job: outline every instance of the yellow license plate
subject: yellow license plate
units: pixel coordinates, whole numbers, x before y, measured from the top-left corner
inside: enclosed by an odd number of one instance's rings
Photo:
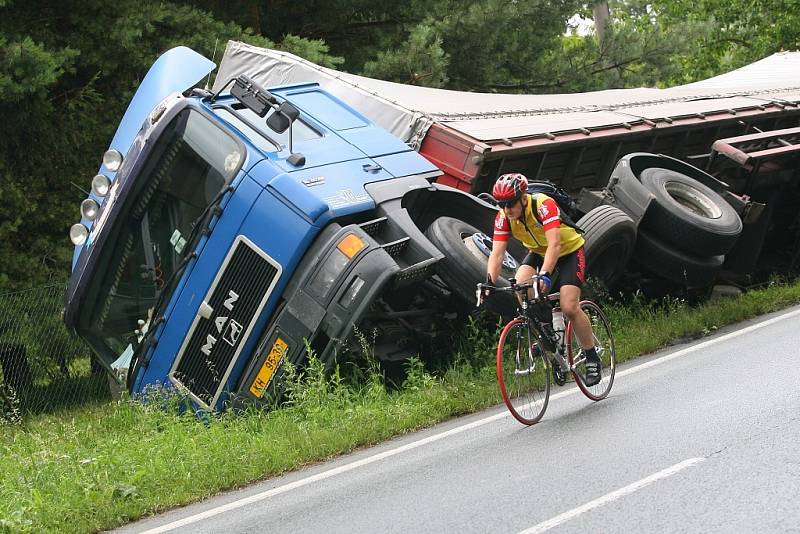
[[[265,389],[269,384],[275,372],[288,348],[288,344],[278,337],[272,347],[267,358],[261,368],[256,378],[250,388],[250,393],[258,398],[262,397]]]

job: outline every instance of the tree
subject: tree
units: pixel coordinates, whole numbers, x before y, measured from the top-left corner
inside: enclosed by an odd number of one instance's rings
[[[447,72],[449,57],[442,48],[442,39],[431,23],[427,22],[417,25],[412,29],[407,41],[395,49],[377,52],[377,59],[366,62],[362,73],[366,76],[414,85],[420,85],[432,87],[443,87],[448,83]]]
[[[0,109],[7,134],[0,138],[0,257],[0,289],[26,286],[53,278],[64,279],[73,248],[67,239],[68,227],[78,219],[78,206],[91,178],[135,89],[152,62],[165,50],[184,44],[210,57],[215,46],[224,46],[226,39],[237,39],[268,47],[281,47],[333,65],[340,59],[328,55],[324,44],[287,35],[282,44],[254,35],[235,24],[219,22],[208,13],[189,6],[180,6],[166,2],[118,0],[111,10],[107,3],[97,0],[54,2],[0,2]]]
[[[800,3],[796,0],[735,0],[723,2],[719,0],[659,0],[651,3],[651,7],[660,27],[668,29],[678,29],[687,22],[704,24],[714,29],[705,34],[696,44],[695,50],[676,59],[681,65],[682,81],[691,81],[705,78],[735,69],[782,50],[797,50],[800,46]]]
[[[713,31],[713,26],[704,20],[685,21],[681,26],[664,26],[648,0],[619,0],[608,2],[608,13],[596,3],[586,4],[579,13],[585,18],[596,16],[599,10],[601,20],[605,20],[602,39],[597,35],[582,35],[572,32],[561,39],[558,47],[548,51],[547,61],[548,77],[553,83],[549,91],[567,92],[642,86],[665,86],[683,82],[683,67],[680,58],[697,53],[698,43]],[[595,21],[595,28],[602,22]]]
[[[538,77],[546,52],[556,46],[570,16],[581,5],[574,0],[411,0],[404,2],[381,0],[312,0],[305,2],[239,0],[235,3],[242,9],[232,10],[221,0],[195,0],[194,5],[208,7],[215,15],[245,25],[254,24],[262,34],[274,39],[289,31],[308,39],[321,39],[330,47],[331,53],[346,57],[341,67],[350,72],[376,76],[395,81],[468,90],[498,91],[519,89],[528,80]]]

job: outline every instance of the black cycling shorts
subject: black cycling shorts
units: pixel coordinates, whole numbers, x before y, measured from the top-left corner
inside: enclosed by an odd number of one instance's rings
[[[567,285],[581,287],[585,281],[586,264],[584,248],[583,246],[574,252],[559,258],[557,262],[556,267],[557,280],[555,280],[555,288]],[[530,251],[525,257],[522,263],[537,269],[537,272],[541,268],[543,261],[543,257]]]

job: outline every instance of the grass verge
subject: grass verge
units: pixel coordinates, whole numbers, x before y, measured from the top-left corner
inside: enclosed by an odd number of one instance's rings
[[[395,436],[501,402],[493,371],[494,336],[470,326],[456,349],[450,366],[440,373],[430,374],[416,359],[411,362],[405,383],[398,390],[388,392],[374,372],[358,383],[343,379],[338,373],[326,378],[319,363],[310,366],[304,378],[294,383],[293,402],[286,408],[267,413],[255,411],[235,415],[225,414],[202,423],[191,415],[177,415],[175,410],[128,402],[105,403],[37,417],[0,421],[0,532],[88,532],[115,527],[132,519],[180,505]],[[615,329],[620,362],[689,337],[704,336],[720,327],[800,302],[800,283],[774,284],[764,289],[690,308],[683,301],[666,301],[657,306],[641,302],[628,306],[607,302],[605,309]]]

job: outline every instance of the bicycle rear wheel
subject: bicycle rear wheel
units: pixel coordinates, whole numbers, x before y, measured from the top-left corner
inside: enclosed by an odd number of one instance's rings
[[[610,391],[614,381],[616,357],[614,338],[609,322],[598,305],[593,302],[586,300],[580,303],[581,308],[587,315],[590,321],[594,336],[594,343],[602,364],[602,377],[600,382],[592,386],[587,386],[585,382],[586,371],[583,358],[580,354],[581,345],[572,328],[572,324],[568,324],[565,334],[565,342],[567,349],[567,358],[577,385],[580,389],[589,399],[597,401],[606,397]]]
[[[543,415],[549,402],[550,380],[549,368],[544,353],[533,338],[526,322],[520,319],[514,319],[505,326],[500,336],[497,349],[496,362],[497,377],[503,399],[511,414],[523,424],[530,425],[537,423]]]

